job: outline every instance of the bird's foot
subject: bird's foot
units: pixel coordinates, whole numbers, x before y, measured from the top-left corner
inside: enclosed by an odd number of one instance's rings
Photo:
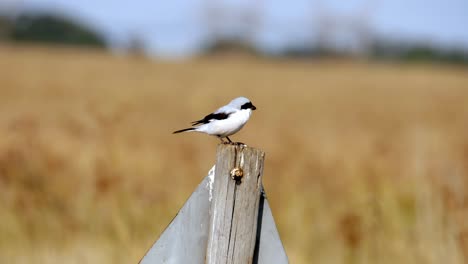
[[[241,146],[245,146],[247,145],[241,142],[232,142],[224,141],[220,144],[228,145]]]

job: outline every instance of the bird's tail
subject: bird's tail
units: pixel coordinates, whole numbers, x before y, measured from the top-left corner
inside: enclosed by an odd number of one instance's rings
[[[187,129],[183,129],[175,131],[174,130],[173,134],[189,131],[192,131],[196,129],[197,128],[185,128]]]

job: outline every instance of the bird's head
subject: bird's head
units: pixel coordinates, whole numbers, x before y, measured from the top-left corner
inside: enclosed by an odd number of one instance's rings
[[[256,110],[256,108],[248,98],[243,97],[239,97],[234,99],[228,104],[231,105],[231,106],[241,110],[245,110],[249,109],[252,110]]]

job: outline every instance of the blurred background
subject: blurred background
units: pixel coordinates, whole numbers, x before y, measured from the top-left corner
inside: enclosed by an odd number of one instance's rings
[[[231,138],[266,151],[264,183],[281,238],[292,263],[468,263],[468,31],[468,2],[463,0],[359,0],[348,1],[302,0],[230,0],[140,1],[0,0],[0,263],[137,263],[168,224],[214,163],[218,139],[198,134],[171,135],[172,131],[186,127],[192,121],[241,95],[250,98],[258,109],[244,129]]]

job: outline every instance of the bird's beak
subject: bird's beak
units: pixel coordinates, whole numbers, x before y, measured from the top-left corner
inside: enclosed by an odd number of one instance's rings
[[[256,108],[252,103],[252,105],[251,109],[254,110],[256,110]]]

